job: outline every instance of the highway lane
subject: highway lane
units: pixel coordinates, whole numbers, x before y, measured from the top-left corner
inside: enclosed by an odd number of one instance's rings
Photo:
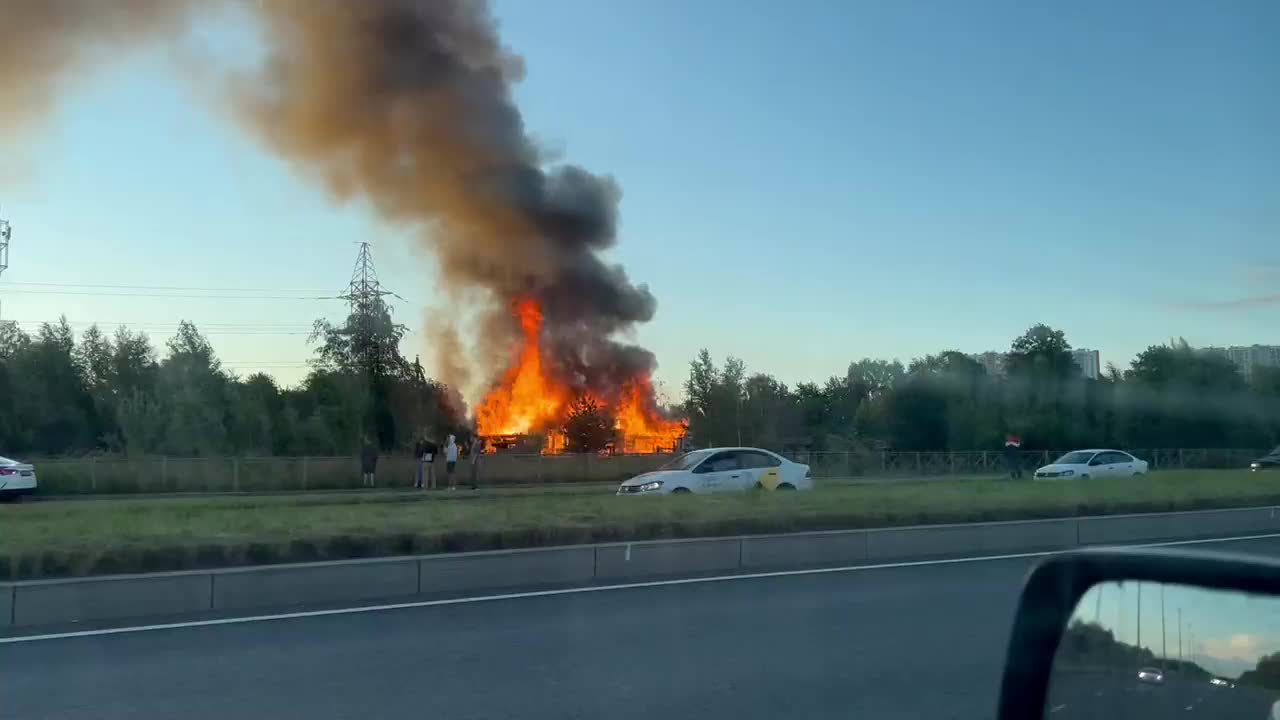
[[[1277,698],[1275,693],[1260,688],[1245,686],[1223,688],[1212,686],[1204,677],[1185,678],[1173,673],[1167,675],[1164,683],[1158,685],[1139,681],[1134,670],[1101,674],[1055,675],[1050,691],[1048,705],[1050,720],[1074,720],[1109,717],[1137,720],[1156,720],[1173,717],[1191,720],[1268,720],[1272,704]]]
[[[217,718],[608,718],[615,720],[666,718],[980,718],[992,715],[1012,614],[1022,578],[1035,559],[1011,559],[641,588],[31,642],[0,645],[0,718]],[[1280,556],[1280,539],[1215,544],[1211,548]]]

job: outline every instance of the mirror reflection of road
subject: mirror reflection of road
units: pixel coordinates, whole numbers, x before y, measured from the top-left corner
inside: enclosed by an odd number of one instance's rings
[[[1124,718],[1128,720],[1144,720],[1160,718],[1212,718],[1216,720],[1265,720],[1270,717],[1272,703],[1278,698],[1274,693],[1254,687],[1238,686],[1231,688],[1212,686],[1202,678],[1187,679],[1173,674],[1166,675],[1164,683],[1156,684],[1138,681],[1136,667],[1131,672],[1110,670],[1099,671],[1079,670],[1055,672],[1044,717],[1054,720],[1064,720],[1080,718]]]

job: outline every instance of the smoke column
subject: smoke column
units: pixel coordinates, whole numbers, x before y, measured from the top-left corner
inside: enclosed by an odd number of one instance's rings
[[[119,52],[135,44],[180,30],[190,4],[181,0],[108,0],[104,2],[89,0],[4,0],[0,8],[0,91],[4,94],[0,107],[0,133],[25,128],[39,120],[52,105],[60,85],[73,70],[101,56]]]
[[[647,350],[616,343],[611,337],[653,317],[656,302],[645,285],[634,285],[620,266],[607,264],[599,254],[615,243],[620,189],[612,179],[573,165],[548,166],[527,133],[511,88],[523,75],[523,61],[502,44],[487,3],[466,0],[249,0],[241,5],[260,19],[268,58],[258,70],[224,79],[236,114],[265,146],[341,200],[367,198],[385,220],[420,226],[438,261],[442,283],[460,297],[481,288],[486,314],[473,324],[479,347],[491,357],[515,335],[508,310],[517,298],[533,297],[541,304],[557,370],[585,386],[606,386],[655,364]],[[171,39],[210,4],[172,0],[6,0],[0,23],[0,87],[16,88],[19,101],[0,108],[0,129],[28,123],[51,105],[62,77],[86,61],[149,38]],[[458,345],[451,335],[432,345],[456,356]],[[459,368],[457,356],[442,358],[441,368]]]

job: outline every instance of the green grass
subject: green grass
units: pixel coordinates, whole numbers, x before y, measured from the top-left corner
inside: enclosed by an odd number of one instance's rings
[[[383,493],[29,503],[0,506],[0,579],[86,575],[594,542],[1051,517],[1208,508],[1280,503],[1280,473],[1251,474],[1243,471],[1164,472],[1144,478],[1045,483],[978,480],[828,486],[811,493],[759,493],[706,497],[617,498],[609,494],[496,495]]]

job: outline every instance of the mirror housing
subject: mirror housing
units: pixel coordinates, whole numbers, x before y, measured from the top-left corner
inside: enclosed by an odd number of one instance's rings
[[[1064,629],[1082,596],[1097,584],[1113,581],[1136,581],[1187,585],[1259,595],[1280,595],[1280,563],[1265,559],[1228,554],[1147,549],[1089,549],[1050,556],[1037,565],[1028,576],[1017,607],[1003,671],[997,716],[1001,720],[1042,718],[1055,658]]]

